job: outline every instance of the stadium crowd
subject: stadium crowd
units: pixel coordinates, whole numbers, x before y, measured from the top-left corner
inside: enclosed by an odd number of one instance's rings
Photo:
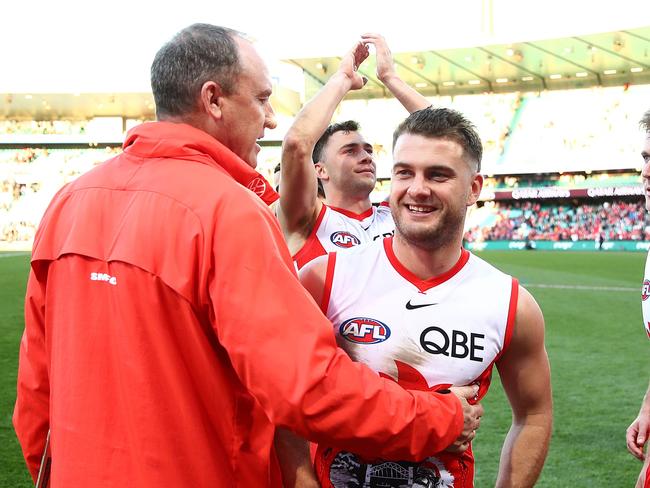
[[[503,240],[538,240],[561,241],[596,240],[601,236],[606,240],[650,240],[650,218],[643,210],[643,201],[619,201],[606,201],[599,203],[573,203],[557,202],[553,204],[536,201],[510,202],[495,202],[489,204],[494,217],[491,224],[473,226],[465,234],[465,241],[472,242]]]
[[[84,134],[87,126],[87,121],[55,120],[44,120],[40,121],[28,120],[0,120],[0,135],[7,134],[45,134],[68,135]]]
[[[510,203],[498,202],[485,204],[495,216],[486,223],[474,226],[467,231],[465,237],[467,242],[498,240],[593,240],[602,234],[605,240],[650,240],[650,223],[641,211],[641,202],[604,202],[597,204],[547,203],[526,201]],[[60,186],[76,178],[84,172],[119,152],[120,148],[90,149],[50,149],[26,148],[0,151],[0,161],[3,165],[3,170],[0,174],[0,242],[31,241],[39,219],[34,216],[35,195],[45,186]],[[548,186],[588,187],[613,184],[615,180],[633,182],[639,177],[632,173],[616,174],[604,174],[585,175],[501,176],[486,178],[485,188],[500,189]],[[388,193],[389,180],[378,181],[373,197],[374,202],[382,201]],[[29,216],[17,209],[30,207]],[[49,180],[49,185],[44,185],[44,173]],[[52,171],[42,172],[44,166],[49,167]],[[46,203],[46,199],[41,197],[40,202]]]
[[[641,85],[627,88],[617,87],[532,93],[510,93],[427,97],[434,106],[451,107],[464,113],[476,124],[484,146],[483,171],[487,176],[483,187],[488,190],[548,187],[580,188],[639,184],[634,167],[637,155],[632,152],[634,131],[621,129],[620,133],[633,135],[620,140],[610,136],[616,126],[635,124],[631,115],[649,93],[650,87]],[[53,194],[52,188],[61,186],[118,152],[120,148],[94,149],[69,149],[41,148],[3,149],[0,143],[0,228],[30,228],[37,224],[45,204]],[[596,223],[582,223],[581,216],[597,214],[596,209],[589,205],[577,207],[563,203],[554,208],[536,202],[514,205],[500,204],[495,207],[498,215],[484,228],[471,228],[466,235],[467,241],[528,238],[555,240],[592,239],[601,232],[609,239],[647,239],[644,228],[632,228],[618,220],[610,225],[603,217]],[[393,99],[351,100],[342,103],[336,114],[337,120],[358,119],[368,139],[375,142],[378,182],[371,200],[376,203],[387,197],[392,162],[390,136],[393,127],[404,118],[404,109]],[[0,136],[21,134],[80,135],[80,140],[89,130],[92,120],[0,120]],[[25,197],[17,181],[24,185],[39,182],[48,196],[41,199],[40,208],[17,214],[9,208]],[[279,151],[270,151],[266,157],[260,157],[259,172],[269,177],[279,160]],[[31,232],[4,232],[0,230],[0,241],[5,236],[29,238]],[[541,208],[541,214],[530,216],[532,208]],[[571,163],[557,159],[560,154],[567,156]],[[560,110],[572,106],[576,110]],[[608,141],[605,149],[600,141]],[[562,174],[556,169],[562,164]]]
[[[0,150],[0,242],[10,243],[21,242],[29,243],[33,239],[37,225],[50,199],[59,188],[120,151],[120,148],[90,149],[65,149],[26,148],[13,150]]]

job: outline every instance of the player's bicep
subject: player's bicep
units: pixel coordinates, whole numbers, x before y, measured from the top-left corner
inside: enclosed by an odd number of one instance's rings
[[[284,233],[305,232],[309,233],[317,218],[320,207],[320,201],[318,197],[318,188],[317,175],[311,157],[311,151],[313,147],[295,137],[288,133],[283,144],[282,155],[281,174],[279,186],[280,199],[279,216],[282,227]]]
[[[550,411],[552,401],[551,396],[550,367],[544,341],[544,319],[540,308],[528,291],[520,286],[518,304],[512,339],[506,351],[496,364],[505,391],[509,399],[515,417]]]

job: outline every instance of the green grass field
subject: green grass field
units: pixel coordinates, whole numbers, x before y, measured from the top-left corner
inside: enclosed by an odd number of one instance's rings
[[[486,252],[479,254],[503,270],[518,277],[536,298],[544,312],[547,326],[546,342],[552,368],[555,414],[554,432],[546,465],[537,487],[632,487],[642,465],[626,452],[624,431],[636,415],[650,375],[650,345],[642,329],[639,297],[645,256],[641,253],[571,253],[532,252]],[[0,487],[26,487],[31,486],[11,424],[11,415],[14,401],[18,346],[23,326],[22,307],[29,256],[0,254],[0,359],[3,368],[0,383]],[[510,424],[509,408],[497,378],[484,402],[486,412],[474,446],[477,463],[476,487],[494,486],[501,444]]]
[[[33,486],[13,430],[11,419],[16,391],[16,381],[18,350],[20,339],[24,325],[23,318],[23,310],[24,296],[28,270],[29,256],[24,253],[20,254],[0,253],[0,372],[0,440],[0,486],[4,488]]]

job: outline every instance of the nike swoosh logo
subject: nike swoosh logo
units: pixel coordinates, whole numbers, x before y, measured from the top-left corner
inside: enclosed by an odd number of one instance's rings
[[[415,305],[411,304],[410,300],[409,300],[406,305],[406,309],[408,310],[412,310],[416,309],[430,306],[437,305],[437,303],[421,304]]]

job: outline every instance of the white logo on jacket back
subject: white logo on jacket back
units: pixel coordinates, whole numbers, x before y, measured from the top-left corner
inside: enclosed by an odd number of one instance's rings
[[[116,285],[117,284],[117,280],[115,276],[111,276],[105,273],[101,273],[93,272],[90,275],[90,280],[95,281],[107,282],[108,283],[112,285]]]

